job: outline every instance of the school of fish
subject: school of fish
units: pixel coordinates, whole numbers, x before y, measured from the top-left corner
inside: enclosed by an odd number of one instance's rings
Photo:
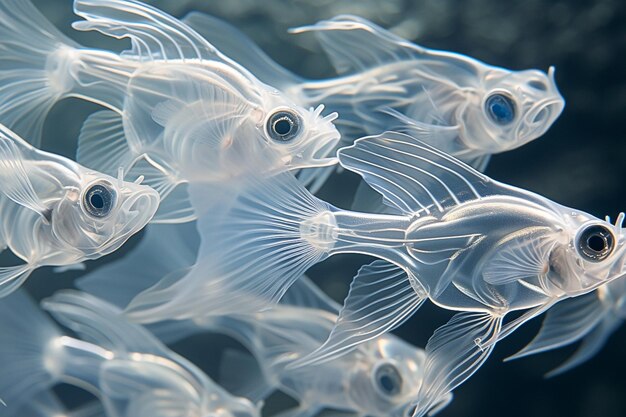
[[[120,53],[82,46],[55,27],[29,0],[0,0],[0,245],[3,255],[0,276],[0,416],[198,417],[203,416],[261,417],[269,395],[281,391],[298,404],[280,413],[281,417],[313,417],[325,411],[375,417],[418,417],[435,414],[453,401],[453,392],[485,363],[496,344],[533,318],[546,314],[538,335],[514,359],[583,341],[572,357],[548,375],[561,374],[594,356],[626,317],[626,234],[622,212],[612,222],[560,204],[532,192],[499,182],[483,174],[492,154],[512,151],[544,135],[564,110],[565,102],[556,85],[555,69],[511,71],[453,52],[434,50],[412,43],[359,16],[342,15],[291,30],[292,34],[313,33],[337,72],[332,78],[311,80],[284,69],[238,29],[217,18],[193,11],[180,20],[137,0],[74,0],[74,29],[130,41],[131,48]],[[84,120],[73,159],[42,150],[42,131],[54,104],[69,96],[101,107]],[[142,231],[139,242],[120,257],[82,275],[73,285],[37,302],[21,287],[35,269],[53,266],[53,275],[113,253]],[[309,268],[339,253],[367,255],[375,259],[359,269],[342,303],[329,298],[306,274]],[[210,375],[170,346],[202,333],[226,335],[246,349],[227,348],[220,359],[218,375]],[[416,347],[390,333],[418,312],[426,300],[454,315],[433,333],[425,347]],[[344,192],[353,197],[352,207],[339,208],[315,195],[338,169],[359,175],[359,186]],[[80,406],[68,405],[52,390],[63,383],[91,393],[96,399]]]

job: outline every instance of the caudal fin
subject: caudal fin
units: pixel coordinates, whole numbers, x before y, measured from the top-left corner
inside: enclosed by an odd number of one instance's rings
[[[31,142],[34,146],[40,145],[43,123],[46,115],[55,102],[62,98],[71,86],[64,83],[66,68],[63,67],[63,46],[69,52],[79,45],[64,35],[55,27],[27,0],[1,0],[0,5],[0,113],[3,123]],[[53,52],[59,59],[49,59]]]
[[[0,348],[0,397],[5,402],[9,413],[19,409],[26,401],[30,401],[36,394],[51,387],[55,382],[53,371],[54,358],[50,358],[51,350],[51,342],[62,335],[54,324],[23,291],[18,291],[2,299],[0,303],[0,333],[2,340]]]
[[[174,318],[179,319],[237,313],[255,312],[277,302],[291,285],[310,267],[328,256],[328,248],[320,236],[324,234],[325,216],[332,218],[331,206],[313,197],[289,172],[255,182],[238,194],[222,211],[217,209],[201,217],[197,223],[201,238],[197,263],[184,274],[166,276],[160,283],[138,295],[127,308],[126,312],[131,319],[145,323]]]

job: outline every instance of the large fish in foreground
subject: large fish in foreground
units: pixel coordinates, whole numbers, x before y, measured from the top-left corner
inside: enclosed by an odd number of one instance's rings
[[[159,194],[148,186],[109,176],[84,167],[67,158],[36,149],[0,124],[0,250],[8,250],[25,262],[19,265],[0,267],[0,297],[5,296],[19,287],[35,269],[44,266],[68,266],[99,258],[117,250],[132,236],[141,230],[152,218],[159,206]]]
[[[491,155],[517,148],[539,137],[546,132],[562,112],[565,103],[556,86],[553,66],[547,73],[537,70],[516,71],[489,65],[473,58],[456,53],[429,49],[403,39],[365,19],[350,15],[340,15],[303,28],[292,29],[294,33],[313,32],[340,75],[334,78],[319,80],[306,80],[291,73],[277,64],[237,29],[220,20],[198,12],[192,12],[183,19],[224,53],[241,64],[265,82],[278,88],[300,105],[314,106],[321,102],[341,116],[336,122],[342,134],[341,146],[349,145],[360,136],[378,134],[391,129],[405,131],[425,142],[481,170],[485,168]],[[306,181],[317,181],[319,187],[331,170],[306,172],[300,177]]]
[[[137,296],[125,310],[131,319],[146,322],[169,318],[187,318],[204,314],[208,317],[225,308],[234,313],[260,309],[278,301],[305,270],[330,256],[343,253],[359,253],[381,258],[362,269],[354,280],[335,327],[326,343],[311,355],[296,362],[303,366],[331,359],[398,326],[428,299],[440,307],[460,312],[435,333],[426,347],[427,358],[424,382],[418,396],[417,415],[423,415],[446,394],[474,373],[487,358],[495,344],[521,325],[566,298],[577,297],[624,276],[626,251],[621,214],[614,225],[581,211],[559,205],[537,194],[494,181],[463,163],[407,135],[391,132],[357,140],[353,146],[338,151],[341,165],[361,175],[370,186],[380,193],[394,214],[367,214],[338,209],[312,196],[290,173],[261,182],[245,193],[219,218],[199,218],[198,227],[201,236],[212,236],[202,240],[195,266],[181,275],[172,275]],[[504,317],[512,311],[526,311],[520,317],[505,324]],[[250,294],[266,303],[249,303]]]
[[[274,88],[262,83],[243,67],[223,55],[187,25],[150,6],[134,0],[74,0],[74,12],[86,20],[73,23],[75,29],[86,31],[94,30],[115,38],[129,38],[133,48],[121,54],[83,47],[62,34],[27,0],[0,0],[0,113],[5,124],[37,144],[45,116],[54,103],[66,97],[75,97],[95,103],[107,108],[90,116],[83,126],[79,140],[78,161],[87,166],[109,174],[117,172],[119,166],[145,177],[146,182],[158,190],[163,200],[155,221],[182,222],[193,219],[196,215],[188,200],[185,184],[196,181],[207,182],[229,189],[235,188],[237,181],[247,177],[267,175],[287,170],[336,164],[333,152],[340,135],[332,123],[337,114],[321,115],[324,106],[309,109],[296,105]]]

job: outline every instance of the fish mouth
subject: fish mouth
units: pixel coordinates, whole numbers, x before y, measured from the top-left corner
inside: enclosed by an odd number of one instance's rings
[[[531,141],[542,135],[547,131],[562,112],[564,108],[564,103],[563,99],[559,97],[543,99],[538,103],[529,111],[520,124],[518,128],[518,138],[524,138],[520,142],[525,143]]]
[[[109,239],[101,245],[101,252],[105,255],[116,250],[124,244],[128,239],[146,226],[155,214],[159,206],[160,198],[158,193],[152,189],[137,193],[128,197],[119,208],[118,213],[119,218],[123,223],[120,227],[116,227],[113,231]]]

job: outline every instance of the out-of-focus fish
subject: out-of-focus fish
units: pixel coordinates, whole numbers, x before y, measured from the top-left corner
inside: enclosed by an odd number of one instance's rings
[[[228,188],[235,187],[235,180],[251,175],[260,176],[287,170],[336,164],[336,158],[329,156],[339,139],[339,134],[332,123],[337,114],[322,116],[323,105],[308,110],[295,104],[274,88],[264,84],[238,64],[223,55],[187,25],[148,5],[132,0],[75,0],[74,12],[85,19],[72,25],[79,30],[95,30],[114,38],[130,38],[133,48],[120,54],[83,47],[64,36],[39,13],[28,0],[1,0],[0,8],[0,111],[6,124],[25,136],[38,140],[45,115],[55,102],[65,97],[78,97],[108,108],[92,115],[84,124],[79,141],[78,160],[85,165],[106,173],[116,172],[119,166],[145,176],[147,182],[160,192],[163,201],[154,221],[179,222],[191,220],[196,216],[188,200],[185,184],[190,181],[210,182]]]
[[[36,149],[0,124],[0,246],[2,250],[8,249],[26,263],[15,266],[0,267],[0,297],[8,294],[18,288],[36,268],[43,266],[66,266],[101,257],[115,251],[150,221],[159,206],[159,194],[148,186],[116,179],[84,167],[66,158]]]
[[[118,309],[90,295],[73,291],[62,291],[41,303],[58,321],[78,334],[81,339],[64,336],[24,293],[15,293],[5,299],[0,305],[3,320],[0,325],[4,341],[0,347],[0,359],[3,371],[0,381],[0,391],[9,407],[19,407],[39,392],[47,390],[55,384],[64,382],[89,391],[100,398],[108,415],[125,417],[171,416],[174,410],[176,415],[209,415],[213,413],[235,417],[259,417],[258,408],[246,399],[232,396],[216,384],[191,362],[171,351],[146,330],[125,320]]]
[[[263,81],[279,88],[299,104],[307,106],[323,103],[341,116],[336,123],[342,133],[342,145],[348,145],[361,136],[381,133],[388,130],[403,130],[425,142],[481,170],[485,168],[490,155],[514,149],[539,137],[552,125],[564,108],[564,101],[556,86],[552,66],[547,73],[536,70],[514,71],[492,66],[460,54],[429,49],[414,44],[360,17],[345,14],[291,31],[297,33],[313,31],[341,76],[325,80],[305,80],[289,72],[273,61],[239,30],[221,20],[193,11],[183,19],[224,53],[250,70]],[[310,173],[303,179],[323,181],[330,171]]]
[[[434,333],[426,348],[427,358],[424,382],[418,396],[417,415],[423,415],[448,392],[472,375],[488,357],[495,343],[563,299],[582,295],[623,276],[626,253],[621,213],[614,225],[577,210],[565,207],[536,194],[494,181],[454,158],[407,135],[389,132],[357,140],[353,146],[339,150],[341,165],[363,176],[367,183],[384,196],[384,200],[396,214],[367,214],[341,210],[314,197],[288,173],[263,181],[242,194],[220,219],[199,218],[198,227],[201,236],[212,236],[201,243],[196,266],[207,262],[211,269],[195,268],[181,280],[164,280],[135,298],[127,310],[130,317],[152,322],[154,314],[182,318],[213,314],[213,308],[244,312],[263,307],[247,301],[252,295],[266,304],[275,303],[306,269],[334,254],[359,253],[381,258],[360,270],[351,287],[338,321],[327,342],[310,356],[295,362],[303,366],[331,359],[398,326],[428,299],[441,307],[461,312]],[[522,316],[504,325],[503,320],[509,312],[526,310]]]
[[[335,323],[340,306],[324,294],[307,277],[303,277],[289,289],[279,305],[270,310],[248,315],[238,315],[192,319],[174,324],[166,323],[162,326],[150,327],[157,335],[164,334],[168,343],[204,331],[226,333],[242,343],[253,356],[232,350],[226,352],[222,359],[222,382],[231,391],[255,401],[262,400],[277,389],[286,393],[299,401],[299,406],[289,411],[289,415],[302,417],[315,415],[324,409],[335,409],[366,416],[389,416],[406,417],[421,385],[425,359],[425,352],[391,335],[384,335],[359,346],[350,353],[320,365],[290,368],[290,363],[309,354],[327,338]],[[453,398],[451,393],[444,397],[438,409],[442,408]]]
[[[83,405],[70,411],[57,397],[50,389],[49,391],[38,392],[34,397],[29,399],[22,407],[15,407],[11,406],[3,409],[3,416],[10,417],[107,417],[101,403],[96,400]]]
[[[547,374],[547,376],[555,376],[565,372],[587,361],[600,351],[609,337],[626,319],[626,279],[622,278],[611,282],[598,288],[595,292],[573,299],[564,300],[549,310],[537,335],[524,349],[506,360],[515,359],[561,347],[583,339],[578,349],[568,360]]]

